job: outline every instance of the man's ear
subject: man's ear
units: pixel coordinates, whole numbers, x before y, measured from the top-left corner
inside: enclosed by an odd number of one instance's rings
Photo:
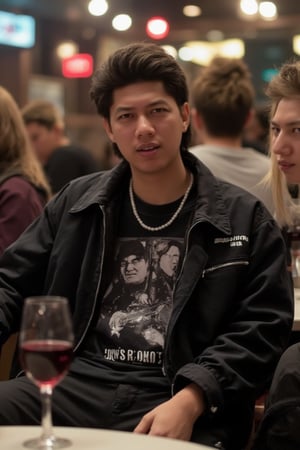
[[[188,129],[190,122],[190,108],[188,103],[186,101],[182,107],[181,111],[183,122],[183,132],[186,132],[187,128]]]

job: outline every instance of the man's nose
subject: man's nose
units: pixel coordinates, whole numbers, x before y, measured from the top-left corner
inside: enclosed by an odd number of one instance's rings
[[[138,136],[144,135],[145,134],[150,135],[154,133],[154,128],[150,120],[144,115],[140,115],[138,118],[137,123],[136,132]]]
[[[285,155],[290,153],[291,152],[291,148],[289,140],[284,132],[281,131],[275,139],[271,147],[273,153],[279,155]]]

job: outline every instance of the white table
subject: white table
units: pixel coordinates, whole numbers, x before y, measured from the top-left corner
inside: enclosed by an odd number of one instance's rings
[[[162,450],[207,450],[212,447],[209,447],[198,444],[166,438],[143,435],[126,432],[86,428],[82,428],[54,427],[54,433],[59,437],[67,438],[71,440],[73,444],[69,449],[72,450]],[[41,432],[41,428],[37,426],[0,426],[0,441],[1,449],[6,450],[17,450],[26,449],[22,446],[22,442],[27,439],[38,437]]]
[[[293,330],[296,331],[300,331],[300,288],[295,288],[294,291],[294,315]]]

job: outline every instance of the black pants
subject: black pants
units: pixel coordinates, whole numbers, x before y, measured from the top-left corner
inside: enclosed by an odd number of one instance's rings
[[[253,450],[299,450],[300,446],[300,346],[300,342],[291,346],[283,353],[275,371],[274,375],[267,399],[264,415],[257,432],[253,446]]]
[[[52,406],[53,424],[57,426],[72,426],[111,429],[125,431],[132,431],[139,422],[144,414],[170,398],[170,394],[163,390],[125,384],[107,383],[97,380],[93,377],[84,379],[80,377],[68,374],[64,379],[54,390]],[[41,403],[38,389],[25,375],[18,378],[0,382],[0,425],[39,425],[41,421]],[[195,425],[191,441],[221,449],[236,450],[242,450],[243,447],[240,442],[230,442],[229,434],[237,436],[238,432],[234,423],[231,423],[231,433],[224,424],[224,420],[212,421],[204,417],[199,419]],[[242,432],[242,440],[247,440],[247,435]]]

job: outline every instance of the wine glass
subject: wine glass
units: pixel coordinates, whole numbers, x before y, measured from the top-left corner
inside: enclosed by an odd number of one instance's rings
[[[71,445],[71,441],[57,437],[53,434],[52,425],[52,412],[51,405],[53,388],[61,381],[68,371],[72,359],[73,345],[74,339],[68,301],[65,297],[51,296],[38,296],[25,299],[19,341],[21,364],[28,378],[36,384],[40,390],[42,406],[42,432],[41,436],[24,442],[23,445],[28,448],[49,450],[67,447]]]

